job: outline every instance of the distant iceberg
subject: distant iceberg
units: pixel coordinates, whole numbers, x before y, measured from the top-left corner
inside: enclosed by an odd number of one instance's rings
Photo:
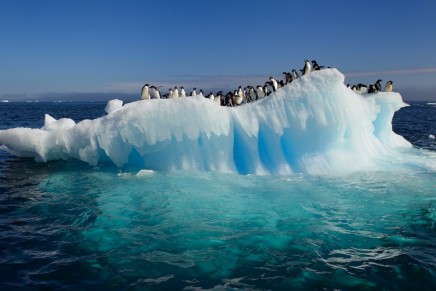
[[[401,151],[412,148],[411,144],[402,137],[393,132],[391,122],[395,112],[406,105],[398,93],[380,93],[363,96],[355,93],[344,85],[344,77],[337,69],[324,69],[299,78],[264,99],[238,107],[223,107],[208,99],[199,96],[169,100],[157,99],[139,101],[123,105],[121,100],[110,101],[106,108],[108,115],[92,120],[85,120],[76,124],[70,119],[56,120],[49,116],[45,117],[45,125],[42,129],[17,128],[0,131],[0,144],[5,146],[9,152],[21,157],[33,157],[38,161],[75,158],[94,165],[111,160],[117,167],[134,166],[143,169],[163,171],[179,170],[198,171],[213,171],[246,174],[286,174],[298,172],[317,175],[322,174],[338,174],[370,170],[382,170],[401,158]]]

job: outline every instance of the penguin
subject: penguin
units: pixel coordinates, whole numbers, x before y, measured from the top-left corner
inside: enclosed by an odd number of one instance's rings
[[[240,85],[237,90],[235,90],[234,95],[233,102],[234,100],[233,104],[235,105],[239,105],[242,104],[244,98],[242,88],[241,90],[241,86]]]
[[[283,85],[285,85],[283,80],[279,80],[281,81],[278,81],[278,88],[281,88],[285,86]]]
[[[151,99],[151,97],[149,91],[149,84],[145,84],[142,88],[141,93],[141,98],[142,100]]]
[[[192,98],[192,96],[196,96],[197,94],[196,89],[198,88],[193,88],[193,89],[190,95]]]
[[[213,101],[214,101],[215,97],[211,91],[209,94],[205,96],[207,98]]]
[[[382,90],[381,85],[381,81],[383,80],[378,79],[374,85],[375,90],[376,94],[377,92],[381,92]]]
[[[359,83],[357,86],[357,93],[362,94],[366,94],[368,91],[367,86],[363,84]]]
[[[267,91],[267,95],[269,95],[274,92],[275,92],[274,86],[272,81],[268,81],[264,84],[266,85],[268,90]]]
[[[292,73],[293,80],[295,80],[299,78],[299,76],[298,72],[294,69],[293,68]]]
[[[237,95],[240,96],[244,101],[245,97],[245,93],[244,90],[242,90],[241,86],[239,86],[237,91]]]
[[[179,87],[175,86],[173,92],[173,98],[179,98],[179,93],[178,88]]]
[[[301,71],[303,76],[305,75],[309,75],[311,71],[311,66],[308,60],[306,59],[304,60],[305,64],[302,70]]]
[[[270,93],[271,93],[268,85],[266,83],[263,87],[263,90],[265,94],[265,97],[270,95]]]
[[[255,99],[264,98],[266,96],[262,86],[258,85],[256,88],[257,98]]]
[[[354,84],[351,88],[352,91],[357,92],[357,86],[355,85]]]
[[[224,105],[227,106],[233,107],[234,106],[233,101],[234,94],[232,92],[228,92],[225,96]]]
[[[249,94],[249,89],[248,87],[244,87],[243,93],[244,95],[244,100],[247,104],[248,103],[251,101],[251,98]]]
[[[284,81],[285,79],[284,83],[285,85],[291,83],[292,81],[292,77],[291,73],[287,72],[283,72],[284,76]]]
[[[186,97],[186,93],[183,86],[181,86],[180,98],[181,97]]]
[[[215,95],[214,101],[215,101],[217,105],[221,106],[222,91],[218,91],[220,92],[217,92],[216,97]]]
[[[173,96],[174,94],[172,88],[169,88],[168,97],[166,98],[170,99],[175,98]]]
[[[202,97],[204,97],[204,93],[202,89],[200,89],[200,93],[198,95]]]
[[[317,60],[312,60],[312,67],[314,71],[321,70],[323,68],[325,67],[323,66],[319,66],[316,61]]]
[[[250,95],[250,100],[251,102],[257,100],[257,94],[255,89],[251,86],[249,86],[248,95],[249,97]]]
[[[392,92],[393,90],[393,81],[388,81],[385,86],[385,91],[388,92]]]
[[[270,82],[271,82],[270,84],[273,90],[273,92],[277,91],[278,87],[278,82],[272,77],[270,77]]]
[[[155,98],[156,99],[160,99],[161,97],[161,95],[158,87],[152,86],[150,87]]]
[[[375,86],[371,84],[368,89],[367,93],[369,94],[373,93],[377,93],[376,92]]]

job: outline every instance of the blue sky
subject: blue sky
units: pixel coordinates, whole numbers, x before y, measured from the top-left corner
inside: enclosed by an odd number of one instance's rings
[[[302,68],[304,59],[317,59],[319,64],[338,68],[346,77],[346,83],[373,83],[376,79],[393,80],[395,91],[399,91],[408,100],[436,100],[436,0],[398,1],[353,1],[349,0],[277,1],[238,0],[202,1],[172,1],[168,0],[148,1],[77,0],[47,1],[0,0],[0,98],[14,99],[19,97],[34,98],[48,93],[71,97],[73,93],[92,94],[138,94],[143,82],[161,85],[165,88],[183,85],[189,90],[193,86],[206,90],[231,89],[240,85],[256,85],[265,81],[268,76],[282,77],[281,72]]]

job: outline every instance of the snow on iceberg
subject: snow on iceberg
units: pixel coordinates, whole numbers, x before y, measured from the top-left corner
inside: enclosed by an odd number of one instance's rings
[[[392,131],[393,113],[406,105],[398,93],[380,93],[362,96],[355,93],[344,85],[344,76],[335,69],[325,69],[300,78],[264,99],[238,107],[222,107],[208,99],[199,96],[169,100],[159,99],[139,101],[123,105],[119,100],[108,104],[108,115],[92,120],[85,120],[76,124],[65,119],[57,121],[46,117],[46,124],[42,129],[17,128],[0,131],[0,142],[12,153],[19,156],[33,157],[38,161],[75,158],[93,165],[109,160],[119,167],[126,165],[155,170],[187,170],[214,171],[247,174],[284,174],[298,172],[313,174],[336,174],[367,170],[379,170],[400,156],[401,149],[412,147],[410,143]]]

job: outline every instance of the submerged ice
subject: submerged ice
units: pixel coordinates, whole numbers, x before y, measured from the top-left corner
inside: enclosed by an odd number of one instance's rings
[[[395,112],[406,105],[398,93],[380,93],[361,96],[344,85],[344,76],[335,69],[325,69],[300,78],[264,99],[238,107],[222,107],[207,98],[198,96],[171,100],[157,99],[139,101],[123,105],[121,100],[111,100],[106,107],[107,115],[93,120],[84,120],[76,124],[73,120],[67,118],[56,120],[46,114],[45,125],[41,129],[17,128],[0,131],[0,146],[18,156],[33,157],[38,161],[75,158],[94,165],[110,160],[118,167],[129,166],[153,170],[187,170],[214,171],[247,174],[284,174],[298,172],[313,174],[337,174],[369,170],[382,170],[395,167],[404,160],[404,153],[418,156],[408,141],[393,132],[391,122]],[[432,170],[436,168],[434,156],[420,157],[419,164]]]

